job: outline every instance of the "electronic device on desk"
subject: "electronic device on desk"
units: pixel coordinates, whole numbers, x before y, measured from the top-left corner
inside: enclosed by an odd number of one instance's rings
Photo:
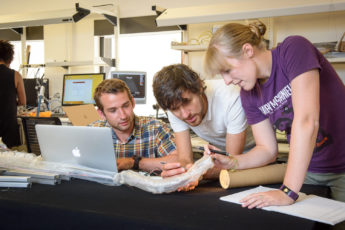
[[[40,93],[44,98],[43,98],[46,103],[47,103],[47,99],[49,98],[49,79],[43,78],[25,78],[23,79],[24,83],[25,93],[26,93],[27,107],[32,108],[34,108],[38,106],[39,97]]]
[[[63,80],[63,84],[62,105],[64,106],[75,105],[92,104],[96,104],[93,98],[94,92],[96,88],[105,78],[105,73],[84,73],[82,74],[65,74]]]
[[[66,118],[67,118],[67,117],[66,113],[52,113],[51,116],[52,117]]]
[[[111,73],[111,77],[123,80],[127,85],[130,90],[132,95],[134,99],[137,104],[145,104],[146,102],[146,72],[130,71],[114,71],[112,72]]]

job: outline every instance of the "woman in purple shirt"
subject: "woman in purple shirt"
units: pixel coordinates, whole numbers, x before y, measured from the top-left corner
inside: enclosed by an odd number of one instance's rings
[[[298,197],[298,193],[303,183],[311,184],[326,185],[330,187],[334,199],[345,201],[345,86],[331,65],[319,51],[305,38],[298,36],[292,36],[287,38],[273,50],[267,50],[262,38],[267,28],[260,22],[248,26],[234,23],[225,25],[216,32],[210,42],[205,59],[205,67],[207,72],[211,74],[221,74],[226,84],[235,84],[241,86],[241,98],[248,122],[251,126],[257,146],[245,154],[230,158],[215,154],[215,163],[225,168],[237,167],[239,169],[258,167],[274,161],[277,153],[277,144],[274,129],[278,129],[286,132],[290,147],[287,170],[280,190],[252,194],[242,199],[242,205],[249,208],[292,204]]]

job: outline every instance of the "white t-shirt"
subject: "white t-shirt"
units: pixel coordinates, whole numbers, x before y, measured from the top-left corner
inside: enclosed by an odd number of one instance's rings
[[[172,129],[176,132],[181,132],[190,128],[200,137],[207,141],[211,144],[221,149],[225,150],[226,142],[226,134],[237,134],[242,132],[247,129],[247,135],[245,147],[245,151],[246,151],[253,147],[255,142],[250,128],[248,126],[245,114],[240,99],[240,87],[233,85],[226,86],[223,80],[205,80],[206,88],[205,93],[208,103],[208,110],[202,122],[194,128],[178,118],[168,110],[168,116]]]

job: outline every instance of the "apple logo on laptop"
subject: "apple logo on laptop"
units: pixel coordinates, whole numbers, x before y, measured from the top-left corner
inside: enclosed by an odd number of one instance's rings
[[[75,147],[72,151],[73,156],[76,157],[80,157],[81,155],[80,151],[78,147]]]

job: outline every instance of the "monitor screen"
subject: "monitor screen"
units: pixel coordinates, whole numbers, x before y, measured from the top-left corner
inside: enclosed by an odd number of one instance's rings
[[[27,107],[37,107],[38,103],[38,101],[39,85],[43,85],[45,88],[44,95],[48,100],[49,98],[49,79],[45,78],[44,79],[30,78],[23,78],[25,91],[26,95],[26,99],[27,103],[26,102]]]
[[[146,72],[128,71],[115,71],[111,73],[112,78],[117,78],[123,80],[127,85],[130,90],[132,95],[134,99],[137,104],[145,104],[146,102]]]
[[[95,104],[95,102],[93,98],[94,92],[96,88],[105,78],[105,73],[90,73],[88,74],[64,74],[63,84],[62,103],[63,106],[70,105]]]

